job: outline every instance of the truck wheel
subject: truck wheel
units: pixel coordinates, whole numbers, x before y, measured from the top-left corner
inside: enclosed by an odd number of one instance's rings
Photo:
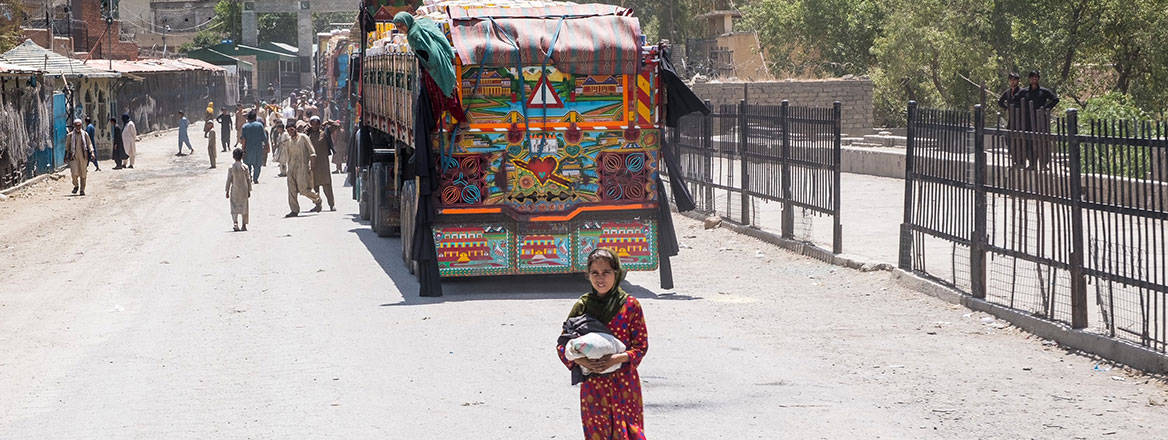
[[[360,169],[360,172],[357,178],[358,182],[359,212],[359,216],[361,220],[366,221],[370,220],[370,209],[368,168]]]
[[[386,197],[388,174],[384,163],[374,163],[370,174],[371,186],[371,226],[373,231],[380,237],[386,237],[392,235],[392,228],[388,223],[389,219],[385,212],[387,203]]]
[[[400,213],[402,258],[404,264],[412,275],[416,273],[416,263],[411,259],[413,241],[415,213],[416,199],[416,186],[414,180],[409,180],[403,183],[401,194]]]

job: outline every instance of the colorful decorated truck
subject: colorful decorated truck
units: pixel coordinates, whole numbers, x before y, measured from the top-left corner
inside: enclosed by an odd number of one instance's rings
[[[365,183],[375,230],[389,234],[401,232],[404,254],[412,270],[417,269],[414,244],[433,242],[433,261],[441,277],[584,272],[588,253],[599,247],[614,249],[628,270],[654,271],[663,262],[659,252],[661,216],[669,214],[660,190],[662,97],[659,82],[659,46],[645,46],[638,21],[628,9],[610,5],[520,1],[485,3],[456,1],[425,4],[413,11],[415,16],[433,19],[443,28],[454,49],[457,92],[469,123],[457,125],[449,113],[443,113],[430,132],[418,132],[419,67],[403,35],[392,30],[392,13],[402,9],[380,8],[362,59],[362,124],[368,131],[375,158]],[[429,157],[429,172],[415,172],[418,159]],[[662,284],[672,283],[666,267],[662,267]],[[419,188],[434,188],[428,199]],[[418,214],[419,208],[432,211],[430,216]]]

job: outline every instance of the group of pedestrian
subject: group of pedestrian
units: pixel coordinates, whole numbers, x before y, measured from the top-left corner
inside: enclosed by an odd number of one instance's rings
[[[220,123],[223,152],[228,148],[232,123],[236,126],[236,147],[232,153],[236,161],[229,172],[225,189],[227,198],[231,200],[231,210],[234,230],[245,231],[248,220],[248,199],[253,184],[259,184],[262,168],[268,165],[269,154],[279,166],[279,177],[286,177],[289,210],[285,217],[295,217],[301,214],[299,198],[306,197],[315,205],[307,212],[322,212],[324,200],[328,202],[330,211],[335,211],[335,201],[330,172],[330,159],[339,149],[340,139],[347,142],[339,121],[324,121],[316,114],[309,100],[299,100],[293,95],[285,106],[271,105],[265,102],[257,102],[254,107],[236,106],[234,118],[225,108],[214,122],[209,116],[204,126],[204,135],[208,140],[208,148],[214,169],[215,121]],[[180,119],[180,150],[183,144]],[[292,118],[283,118],[288,114],[293,114]]]
[[[73,185],[72,194],[84,196],[88,174],[88,167],[91,163],[97,171],[101,171],[94,140],[96,136],[96,128],[91,117],[86,117],[84,121],[77,119],[72,120],[72,130],[66,134],[65,145],[65,160],[69,166]],[[114,171],[126,168],[134,168],[136,153],[137,131],[128,114],[124,114],[122,118],[123,126],[119,127],[117,119],[112,117],[109,120],[111,131],[111,140],[113,145],[112,158],[115,163]]]
[[[1029,86],[1024,89],[1020,87],[1020,76],[1012,71],[1008,76],[1008,87],[1000,96],[998,104],[1006,119],[1008,132],[1007,141],[1014,168],[1035,170],[1048,167],[1052,158],[1052,150],[1049,141],[1042,136],[1036,136],[1032,133],[1049,133],[1050,125],[1050,113],[1059,102],[1057,95],[1049,89],[1040,86],[1041,75],[1036,69],[1028,73]],[[1028,132],[1032,134],[1015,133],[1018,131]]]

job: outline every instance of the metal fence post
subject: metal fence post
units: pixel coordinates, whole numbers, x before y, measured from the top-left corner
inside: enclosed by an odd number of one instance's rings
[[[975,105],[974,110],[974,221],[971,242],[970,263],[971,291],[973,297],[982,299],[986,298],[986,277],[987,221],[987,211],[988,207],[986,187],[987,171],[987,159],[985,149],[985,113],[983,105]]]
[[[833,103],[833,166],[833,253],[838,254],[842,253],[841,197],[841,172],[842,138],[841,119],[842,115],[841,104],[838,100]]]
[[[1082,183],[1081,154],[1078,133],[1078,118],[1076,109],[1069,109],[1066,113],[1068,147],[1070,155],[1070,182],[1071,220],[1072,230],[1071,234],[1072,246],[1070,257],[1072,328],[1079,329],[1087,327],[1088,321],[1086,282],[1084,271],[1084,235],[1082,199],[1083,190]]]
[[[911,271],[912,267],[911,259],[912,251],[912,231],[910,225],[912,224],[913,176],[914,171],[913,158],[916,143],[914,123],[916,119],[917,107],[917,101],[909,101],[907,112],[905,175],[904,201],[903,206],[904,211],[900,234],[900,241],[898,265],[902,270]]]
[[[780,110],[780,124],[782,135],[780,156],[781,160],[781,183],[782,205],[781,236],[792,240],[794,224],[793,199],[790,158],[789,111],[789,104],[788,100],[782,100]]]
[[[747,101],[744,99],[739,101],[738,116],[738,128],[739,134],[738,145],[740,165],[740,188],[741,224],[746,225],[750,225],[750,202],[749,185],[748,162],[748,141],[749,143],[747,112]]]
[[[713,132],[713,124],[714,114],[701,116],[700,136],[701,148],[704,155],[704,179],[703,183],[705,192],[705,211],[708,213],[715,213],[716,211],[714,184],[712,173],[713,168],[712,164],[713,160],[713,144],[712,140]],[[707,108],[711,108],[711,100],[703,100]]]

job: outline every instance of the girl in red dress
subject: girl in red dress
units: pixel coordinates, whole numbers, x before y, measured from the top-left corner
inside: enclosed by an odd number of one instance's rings
[[[592,287],[591,292],[581,296],[570,312],[569,318],[587,314],[606,324],[611,333],[625,344],[627,351],[595,360],[583,358],[572,361],[566,360],[563,345],[557,347],[561,361],[570,369],[576,366],[576,362],[592,371],[601,371],[620,363],[620,368],[613,373],[601,375],[589,375],[581,385],[580,394],[581,417],[586,440],[644,440],[642,395],[637,368],[647,350],[647,333],[641,306],[637,300],[618,287],[625,275],[617,256],[611,250],[599,248],[588,256],[588,276]]]

